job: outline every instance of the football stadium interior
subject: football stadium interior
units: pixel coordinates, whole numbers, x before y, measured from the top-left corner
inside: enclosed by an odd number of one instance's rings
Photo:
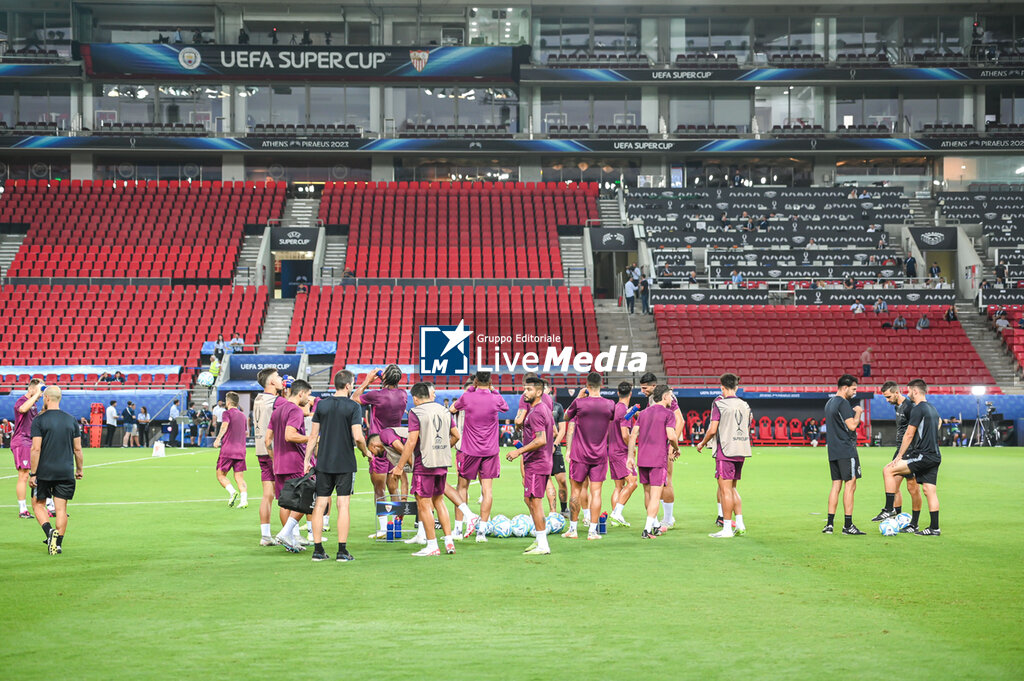
[[[1024,446],[1024,4],[1008,2],[637,2],[488,3],[165,0],[5,0],[0,9],[0,412],[13,423],[17,401],[35,376],[63,390],[62,408],[83,423],[85,444],[100,448],[107,403],[148,408],[147,441],[177,453],[202,410],[234,391],[249,414],[265,367],[310,382],[314,395],[333,395],[335,373],[348,369],[358,385],[391,363],[402,369],[401,389],[429,380],[447,407],[477,370],[490,370],[513,420],[527,370],[547,380],[566,409],[592,369],[601,374],[606,398],[625,380],[644,406],[643,373],[672,388],[684,419],[678,440],[697,443],[709,425],[722,373],[736,373],[753,412],[751,443],[782,460],[827,439],[817,428],[840,375],[853,375],[864,414],[855,433],[860,446],[896,445],[897,417],[882,393],[883,382],[922,379],[940,416],[943,445]],[[931,660],[934,678],[1019,678],[1020,659],[983,663],[951,654]],[[745,658],[740,667],[752,678],[821,678],[812,659],[797,654],[788,671]],[[434,329],[464,329],[458,357],[428,343]],[[866,666],[836,668],[836,677],[860,679],[887,672],[880,660],[857,657]],[[877,559],[877,578],[916,571],[913,552],[898,567]],[[383,624],[361,649],[393,652]],[[773,625],[762,619],[747,653],[763,650]],[[650,674],[696,649],[651,657]],[[211,448],[217,433],[201,428],[191,450]],[[204,493],[168,490],[160,499],[201,499]],[[956,637],[952,624],[928,644],[941,647]],[[638,647],[675,645],[653,631]],[[226,667],[177,668],[200,679]],[[95,678],[109,678],[98,658],[86,656]],[[725,667],[698,666],[702,678],[718,678]],[[906,613],[878,630],[915,625]],[[531,647],[550,653],[546,639],[522,638]],[[491,658],[485,678],[507,677]],[[735,625],[708,610],[725,635]],[[111,483],[101,502],[126,495]],[[604,662],[600,637],[588,643]],[[394,603],[376,602],[381,619]]]

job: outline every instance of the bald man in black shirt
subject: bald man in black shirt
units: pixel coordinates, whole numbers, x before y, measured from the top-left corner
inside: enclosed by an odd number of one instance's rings
[[[60,410],[61,390],[56,386],[49,386],[43,393],[45,409],[33,422],[31,430],[32,439],[29,482],[33,490],[33,506],[36,517],[46,536],[46,542],[50,555],[62,553],[62,543],[67,527],[67,502],[73,498],[77,481],[83,477],[83,456],[81,444],[81,432],[77,421],[69,414]],[[56,527],[51,527],[45,504],[46,498],[52,498],[55,506]]]

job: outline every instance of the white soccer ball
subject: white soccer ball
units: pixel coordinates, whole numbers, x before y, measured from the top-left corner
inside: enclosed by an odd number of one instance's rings
[[[489,532],[492,536],[500,538],[506,538],[510,536],[512,532],[511,521],[507,516],[501,515],[497,515],[492,517],[489,523]]]
[[[898,534],[900,529],[898,520],[895,518],[890,518],[883,521],[879,524],[879,530],[882,535],[887,536],[894,536]]]
[[[212,373],[208,371],[204,371],[199,374],[197,378],[197,384],[204,387],[209,387],[213,386],[216,380]]]
[[[812,439],[810,444],[811,444],[812,447],[817,447],[818,445],[818,440],[816,439]]]
[[[511,531],[514,536],[519,537],[526,537],[530,532],[531,524],[529,516],[522,514],[518,514],[511,519]]]
[[[912,515],[908,513],[904,512],[897,515],[895,519],[898,525],[898,529],[902,530],[911,524],[912,520]]]
[[[558,534],[562,532],[565,527],[565,518],[559,513],[551,512],[546,518],[546,529],[549,534]]]

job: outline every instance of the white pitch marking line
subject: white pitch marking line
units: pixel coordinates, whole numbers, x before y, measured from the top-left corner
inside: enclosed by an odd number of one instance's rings
[[[163,457],[149,457],[127,460],[100,463],[96,464],[86,465],[82,468],[91,468],[114,465],[134,462],[154,460],[154,458],[158,459],[199,454],[198,450],[192,452],[188,452],[173,454],[168,454]],[[18,478],[17,474],[14,475],[0,476],[0,480],[13,479]]]

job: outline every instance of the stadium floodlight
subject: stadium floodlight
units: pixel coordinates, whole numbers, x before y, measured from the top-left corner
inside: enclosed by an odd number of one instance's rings
[[[986,394],[986,387],[983,385],[976,385],[971,387],[971,394],[977,397],[980,397]]]
[[[1020,175],[1024,174],[1024,166],[1023,166],[1016,168],[1015,174]]]

